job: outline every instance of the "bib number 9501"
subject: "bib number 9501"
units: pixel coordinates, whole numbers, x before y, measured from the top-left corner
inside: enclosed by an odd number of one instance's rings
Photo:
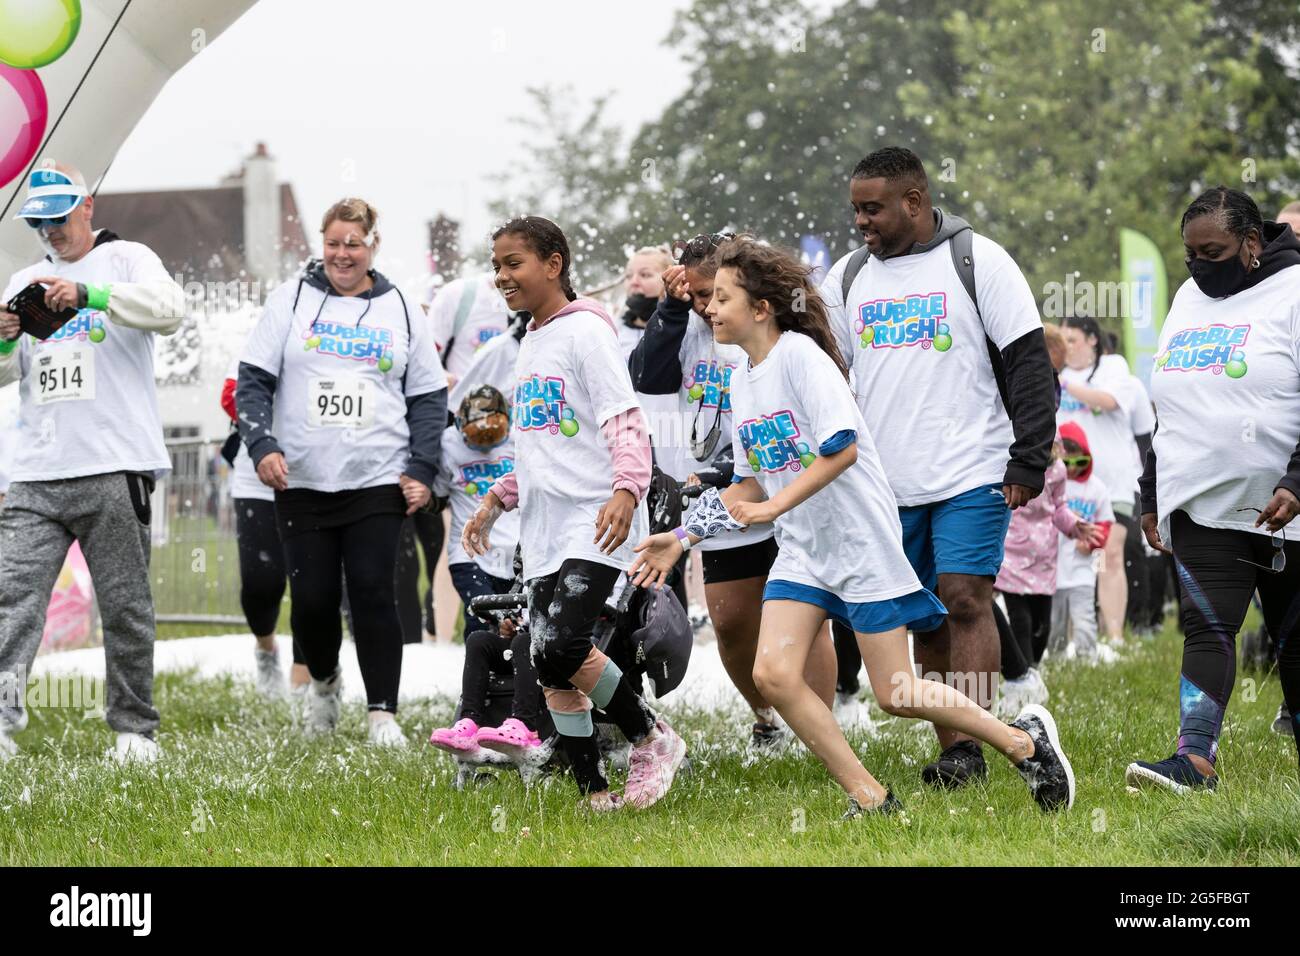
[[[356,377],[339,377],[335,378],[312,378],[309,383],[308,425],[317,428],[340,428],[367,429],[373,424],[377,397],[372,383]]]

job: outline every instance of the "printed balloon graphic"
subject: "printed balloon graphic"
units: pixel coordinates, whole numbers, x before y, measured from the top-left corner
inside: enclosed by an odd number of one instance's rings
[[[949,326],[945,323],[940,323],[937,327],[937,333],[934,338],[934,348],[940,352],[945,352],[952,346],[952,339],[949,333]]]
[[[562,419],[559,425],[560,432],[566,437],[574,437],[579,431],[579,426],[574,411],[569,408],[565,408],[562,413]]]
[[[0,187],[23,175],[37,151],[44,135],[48,117],[48,103],[43,83],[34,71],[22,70],[0,63]]]
[[[704,395],[704,389],[703,384],[693,384],[688,391],[688,403],[693,403],[699,400]]]
[[[55,61],[69,49],[78,34],[82,16],[80,0],[0,0],[0,62],[22,70],[30,70],[46,66]]]
[[[1234,350],[1231,356],[1231,360],[1227,363],[1224,369],[1225,373],[1231,378],[1238,379],[1244,376],[1247,371],[1247,367],[1243,350]]]

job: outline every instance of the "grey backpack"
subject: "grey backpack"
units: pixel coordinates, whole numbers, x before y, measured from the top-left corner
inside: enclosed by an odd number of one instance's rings
[[[951,236],[948,242],[954,267],[977,312],[980,313],[975,281],[973,258],[973,230],[968,225]],[[842,298],[847,309],[849,290],[871,253],[864,245],[851,255],[841,280]],[[1009,410],[1004,363],[995,343],[986,335],[986,345],[1004,408]]]

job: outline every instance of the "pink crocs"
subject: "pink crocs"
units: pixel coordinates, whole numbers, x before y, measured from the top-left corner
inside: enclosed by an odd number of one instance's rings
[[[480,750],[476,736],[480,731],[474,720],[467,718],[463,718],[449,728],[438,728],[433,731],[429,740],[431,745],[458,755],[465,755],[474,753]]]
[[[543,744],[538,735],[519,720],[513,717],[507,719],[497,728],[478,728],[476,740],[479,746],[504,754],[514,759],[527,758],[539,754],[543,748]]]

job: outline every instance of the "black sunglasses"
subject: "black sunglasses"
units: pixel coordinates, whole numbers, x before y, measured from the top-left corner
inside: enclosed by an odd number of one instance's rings
[[[33,229],[37,229],[44,225],[48,225],[57,227],[65,225],[70,220],[70,214],[66,214],[62,216],[47,218],[25,218],[25,222]]]
[[[698,235],[689,240],[675,240],[671,247],[674,260],[679,263],[688,258],[693,262],[703,261],[724,243],[735,238],[735,234],[731,232]]]
[[[1285,531],[1283,527],[1280,531],[1280,538],[1270,535],[1270,542],[1275,549],[1270,565],[1266,567],[1243,558],[1235,559],[1271,573],[1281,573],[1286,567],[1286,557],[1284,549],[1285,541]],[[1261,509],[1250,507],[1236,509],[1237,512],[1253,512],[1257,514],[1261,513]]]

